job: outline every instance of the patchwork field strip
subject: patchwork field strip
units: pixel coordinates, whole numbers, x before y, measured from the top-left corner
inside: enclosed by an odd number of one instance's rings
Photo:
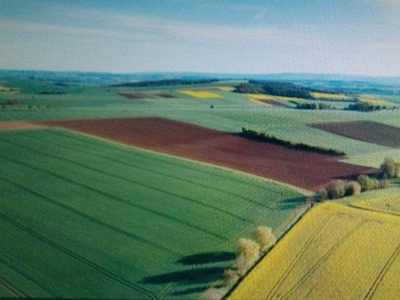
[[[142,299],[161,298],[195,298],[223,273],[235,257],[231,250],[239,237],[247,234],[259,223],[278,228],[305,202],[303,196],[286,187],[254,177],[205,166],[112,143],[63,130],[53,129],[0,132],[0,162],[2,166],[0,173],[0,231],[3,235],[0,248],[0,294],[25,295],[36,298],[138,298]]]
[[[37,123],[49,126],[59,126],[127,144],[190,159],[201,161],[234,169],[276,180],[307,189],[317,189],[333,179],[340,178],[353,178],[359,175],[375,172],[376,169],[357,166],[338,161],[337,157],[297,150],[266,143],[262,143],[236,136],[232,134],[209,129],[181,122],[157,118],[136,118],[134,119],[107,119],[87,120],[53,121]]]
[[[398,127],[388,125],[377,122],[369,121],[353,121],[351,122],[318,123],[309,125],[315,128],[354,139],[362,141],[385,146],[395,148],[400,148],[400,128]]]
[[[146,99],[150,98],[154,98],[153,96],[148,94],[142,93],[119,93],[118,95],[129,99],[136,100]]]
[[[11,130],[18,130],[37,129],[44,128],[44,126],[36,125],[31,123],[25,122],[0,122],[0,131]]]
[[[315,208],[305,216],[245,278],[232,293],[228,299],[383,299],[394,299],[400,292],[398,284],[398,273],[400,269],[400,217],[370,212],[331,203],[325,203]]]

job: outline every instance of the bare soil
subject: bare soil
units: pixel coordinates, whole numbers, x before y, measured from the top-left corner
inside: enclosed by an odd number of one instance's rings
[[[26,122],[0,122],[0,131],[13,130],[17,130],[36,129],[43,128],[43,126],[38,125]]]
[[[378,122],[366,121],[354,121],[352,122],[343,122],[325,123],[311,124],[312,127],[343,136],[362,141],[376,144],[394,148],[400,148],[400,128],[383,124]]]
[[[65,121],[48,121],[38,123],[48,126],[58,126],[127,144],[164,153],[230,168],[276,180],[311,190],[316,190],[325,185],[332,179],[346,179],[355,178],[360,174],[376,173],[376,169],[362,167],[341,162],[334,156],[291,149],[281,146],[251,140],[232,134],[209,129],[185,123],[159,118],[125,118],[119,119],[75,120]]]
[[[154,94],[157,95],[158,97],[165,98],[178,98],[173,95],[166,93],[156,93],[158,94]]]
[[[117,94],[119,95],[126,98],[134,100],[137,100],[149,98],[153,98],[152,96],[147,94],[141,93],[121,93]]]

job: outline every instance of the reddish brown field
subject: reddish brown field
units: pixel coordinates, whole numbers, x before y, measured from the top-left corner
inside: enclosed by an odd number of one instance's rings
[[[341,178],[352,178],[360,174],[372,173],[376,170],[339,162],[336,157],[332,156],[290,149],[281,146],[249,140],[232,134],[208,129],[194,125],[158,118],[136,118],[132,119],[107,119],[87,120],[51,121],[38,123],[50,126],[59,126],[127,144],[169,154],[222,166],[273,179],[308,189],[315,190],[327,183],[332,179]]]
[[[36,125],[26,122],[0,122],[0,131],[13,130],[20,130],[35,129],[39,129],[44,127],[42,126]]]
[[[154,94],[157,95],[158,97],[167,98],[178,98],[173,95],[165,93],[156,93],[158,94]]]
[[[343,136],[362,141],[381,145],[396,148],[400,147],[400,128],[383,124],[381,123],[369,121],[355,121],[351,122],[345,122],[327,123],[311,124],[312,127]]]
[[[153,98],[152,96],[147,94],[141,93],[121,93],[117,94],[119,95],[126,98],[136,100],[144,99],[149,98]]]

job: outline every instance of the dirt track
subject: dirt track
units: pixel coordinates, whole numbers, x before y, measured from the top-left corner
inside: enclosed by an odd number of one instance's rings
[[[370,173],[377,170],[348,164],[338,161],[337,157],[290,149],[281,146],[249,140],[235,135],[184,123],[158,118],[136,118],[134,119],[108,119],[86,120],[58,121],[40,122],[38,124],[64,127],[73,130],[82,132],[127,144],[165,153],[222,166],[273,179],[311,190],[315,190],[327,183],[332,179],[343,178],[352,178],[360,174]]]

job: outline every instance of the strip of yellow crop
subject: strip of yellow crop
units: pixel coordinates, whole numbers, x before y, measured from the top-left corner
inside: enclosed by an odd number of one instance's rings
[[[376,96],[372,95],[363,95],[359,98],[361,102],[372,105],[392,106],[396,105],[395,104],[388,101],[382,99]]]
[[[223,97],[219,95],[211,92],[206,91],[202,91],[184,90],[179,90],[180,93],[193,97],[203,99],[216,99],[221,98]]]
[[[391,294],[400,294],[400,287],[397,283],[400,270],[400,259],[396,259],[400,251],[400,218],[395,216],[362,210],[331,203],[325,203],[318,206],[304,216],[294,227],[247,276],[232,293],[229,299],[359,299],[363,299],[367,295],[382,299]]]
[[[313,92],[311,93],[312,97],[313,97],[317,99],[327,100],[338,101],[348,101],[353,99],[349,96],[344,94],[335,94],[325,93]]]
[[[301,103],[306,102],[306,100],[302,98],[290,97],[277,96],[261,94],[247,94],[245,95],[251,99],[260,101],[267,100],[273,100],[291,102],[296,102]]]
[[[230,86],[221,86],[217,87],[217,88],[223,91],[232,92],[234,89],[235,91],[235,88]]]
[[[16,93],[20,91],[17,89],[12,88],[3,86],[0,86],[0,92],[12,92]]]

